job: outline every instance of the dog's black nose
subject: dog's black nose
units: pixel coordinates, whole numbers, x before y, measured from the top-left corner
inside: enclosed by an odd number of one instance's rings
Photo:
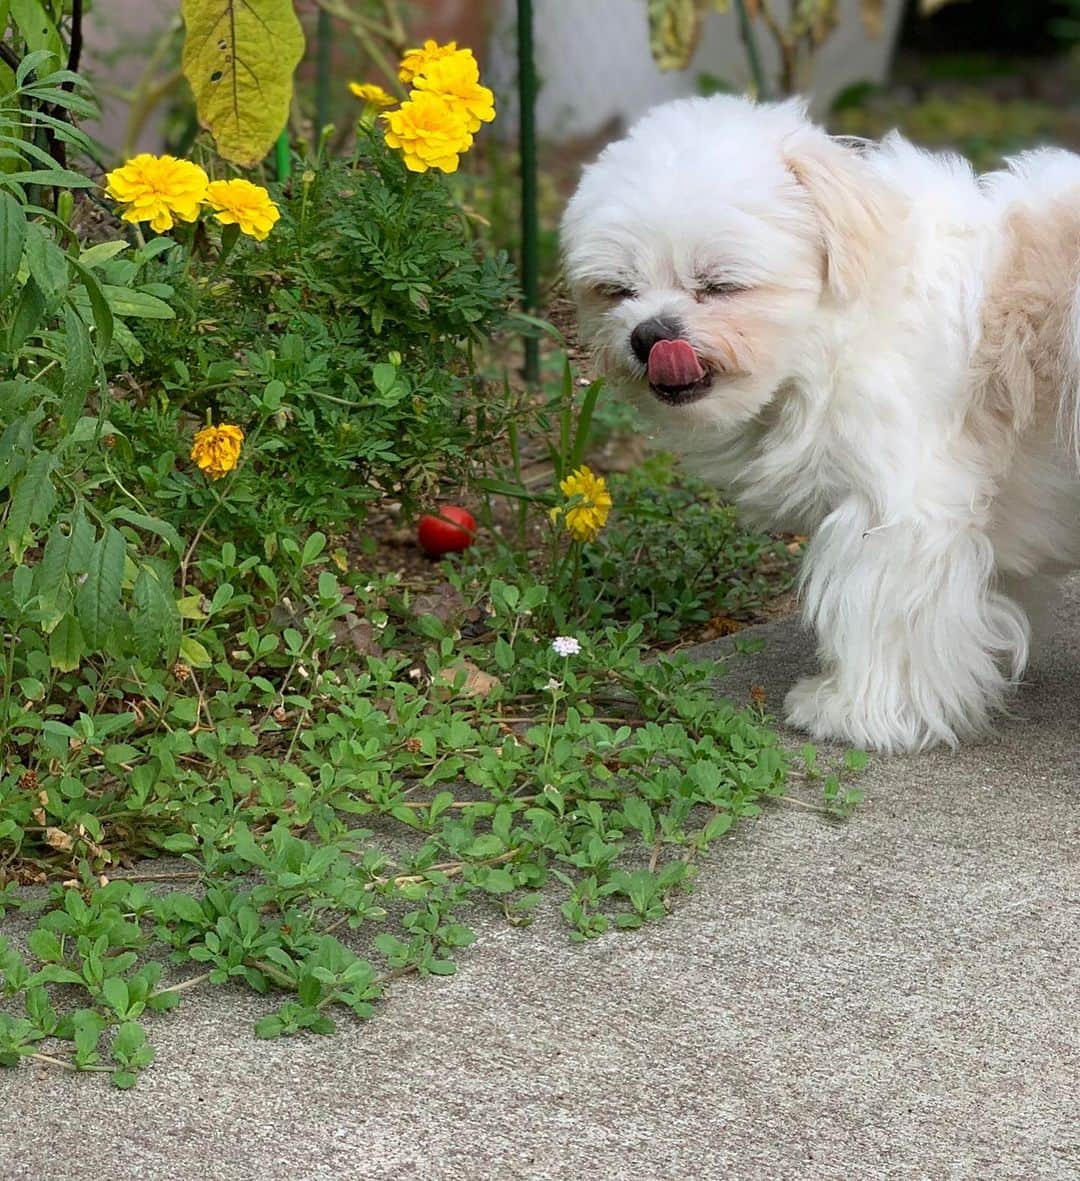
[[[681,327],[671,320],[660,317],[656,317],[642,322],[635,327],[631,334],[630,340],[632,351],[643,365],[647,364],[651,349],[658,341],[679,339],[682,335]]]

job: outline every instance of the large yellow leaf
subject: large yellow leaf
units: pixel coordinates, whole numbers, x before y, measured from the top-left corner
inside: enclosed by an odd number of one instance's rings
[[[293,87],[293,73],[304,52],[304,37],[291,0],[182,0],[181,10],[186,29],[182,67],[194,93],[200,123],[211,131],[220,155],[244,167],[256,164],[267,152],[287,122]]]

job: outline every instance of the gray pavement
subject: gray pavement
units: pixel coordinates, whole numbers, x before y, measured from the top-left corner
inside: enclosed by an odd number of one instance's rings
[[[240,992],[197,992],[153,1024],[158,1058],[134,1091],[120,1095],[96,1077],[74,1077],[34,1066],[0,1074],[0,1179],[47,1181],[405,1180],[676,1181],[691,1179],[982,1181],[1080,1178],[1080,581],[1063,608],[1061,630],[993,740],[963,750],[874,762],[864,778],[867,804],[843,827],[786,804],[728,838],[667,922],[577,947],[550,917],[520,930],[485,921],[453,979],[404,981],[371,1023],[344,1023],[333,1037],[259,1043],[250,1028],[267,1003]],[[792,621],[763,627],[767,649],[734,665],[726,686],[736,697],[760,681],[776,703],[795,676],[812,666],[811,646]]]

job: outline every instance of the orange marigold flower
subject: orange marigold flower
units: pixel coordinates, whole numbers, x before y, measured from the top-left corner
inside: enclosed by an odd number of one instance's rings
[[[446,173],[455,172],[459,165],[459,156],[472,145],[472,136],[468,129],[466,111],[458,104],[454,104],[431,92],[414,91],[411,98],[395,111],[385,113],[382,117],[387,122],[386,141],[388,145],[401,151],[407,168],[411,171],[422,172],[434,167]]]
[[[377,84],[373,83],[365,83],[350,82],[347,86],[353,95],[368,105],[383,109],[394,106],[399,101],[396,97]]]
[[[613,502],[604,478],[593,473],[588,466],[582,465],[561,481],[559,486],[567,502],[564,506],[556,507],[550,510],[550,518],[556,522],[561,518],[566,529],[577,542],[588,542],[594,540],[606,524]]]
[[[196,221],[205,197],[209,181],[206,172],[194,163],[167,155],[157,156],[142,152],[106,175],[106,194],[126,206],[121,215],[123,219],[133,223],[149,222],[155,232],[164,232],[172,229],[176,219],[187,222]]]
[[[465,48],[452,54],[429,62],[423,73],[415,78],[416,91],[429,91],[440,95],[452,103],[460,105],[466,113],[468,130],[471,134],[479,130],[482,123],[492,121],[495,116],[493,91],[479,83],[479,67],[471,51]]]
[[[227,424],[205,426],[195,434],[190,457],[204,473],[212,480],[220,479],[235,468],[239,459],[245,435],[239,426]]]
[[[242,232],[258,240],[264,240],[280,217],[280,212],[266,189],[240,178],[212,182],[207,186],[206,199],[218,221],[225,225],[237,224]]]
[[[408,49],[399,64],[399,77],[402,82],[409,84],[428,67],[430,63],[457,52],[457,43],[453,41],[441,46],[433,39],[427,39],[421,47]]]

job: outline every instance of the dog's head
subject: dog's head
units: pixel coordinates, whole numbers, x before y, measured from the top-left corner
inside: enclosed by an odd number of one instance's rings
[[[799,101],[763,106],[733,97],[679,100],[657,108],[638,123],[626,138],[609,146],[586,171],[563,219],[562,236],[566,271],[578,306],[584,335],[594,349],[602,372],[627,393],[648,395],[700,421],[732,426],[756,415],[788,381],[798,378],[821,347],[822,324],[838,307],[858,298],[878,262],[888,220],[871,170],[862,158],[812,125]]]

